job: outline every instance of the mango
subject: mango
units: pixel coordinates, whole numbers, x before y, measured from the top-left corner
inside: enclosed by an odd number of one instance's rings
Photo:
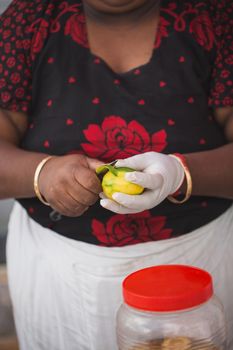
[[[113,193],[118,192],[119,192],[131,195],[137,195],[141,194],[144,190],[145,189],[141,186],[128,181],[125,178],[125,173],[135,171],[134,169],[126,167],[117,167],[110,165],[105,164],[96,169],[97,175],[105,173],[104,174],[102,180],[102,186],[104,194],[109,198],[112,199],[112,197]]]

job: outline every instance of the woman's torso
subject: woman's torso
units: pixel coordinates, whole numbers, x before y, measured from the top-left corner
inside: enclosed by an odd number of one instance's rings
[[[58,3],[54,0],[42,1],[39,18],[34,23],[35,30],[31,48],[33,76],[32,101],[30,116],[30,124],[22,145],[25,149],[59,155],[74,153],[80,153],[108,162],[118,158],[123,158],[143,152],[151,151],[167,153],[178,152],[182,153],[199,152],[219,147],[226,142],[222,131],[215,122],[212,116],[212,110],[208,104],[211,86],[211,76],[217,51],[208,2],[190,1],[181,1],[173,2],[166,0],[161,1],[159,29],[156,36],[153,53],[148,63],[122,74],[117,74],[100,58],[91,53],[89,48],[84,14],[81,3],[74,0],[63,1]],[[60,217],[49,208],[42,205],[36,198],[19,200],[30,216],[43,225],[63,235],[74,239],[107,246],[119,246],[147,241],[164,239],[188,233],[214,219],[227,209],[231,202],[227,200],[207,197],[192,197],[188,202],[180,206],[165,201],[151,210],[131,215],[118,215],[104,209],[97,203],[79,218]]]

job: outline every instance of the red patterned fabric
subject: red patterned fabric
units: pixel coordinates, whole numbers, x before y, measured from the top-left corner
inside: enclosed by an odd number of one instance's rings
[[[104,119],[101,127],[96,124],[91,124],[84,132],[85,138],[91,143],[83,143],[82,147],[87,155],[91,157],[100,158],[107,161],[117,159],[130,157],[136,153],[152,151],[160,152],[164,150],[166,146],[166,138],[167,136],[165,130],[160,130],[150,136],[143,125],[134,120],[127,125],[127,122],[122,118],[118,116],[109,116]]]
[[[149,211],[143,211],[145,212],[130,215],[126,215],[126,219],[123,215],[113,215],[105,224],[100,221],[102,220],[94,219],[92,222],[92,228],[94,236],[97,238],[101,245],[108,246],[122,246],[126,245],[131,244],[141,243],[153,240],[157,240],[166,239],[170,238],[172,230],[164,228],[166,221],[166,217],[152,217]]]
[[[199,152],[220,147],[226,143],[223,133],[213,119],[213,107],[233,105],[233,2],[228,0],[210,0],[206,1],[194,0],[181,1],[161,0],[159,24],[149,62],[122,74],[115,73],[101,57],[97,57],[90,52],[84,11],[81,0],[14,0],[0,18],[0,107],[10,110],[27,112],[29,119],[29,126],[20,146],[27,150],[59,155],[78,153],[97,158],[105,163],[120,158],[124,158],[144,152],[182,153]],[[35,198],[19,200],[30,216],[40,224],[68,237],[90,243],[108,246],[119,246],[154,240],[166,239],[188,233],[216,218],[232,204],[229,200],[196,196],[180,206],[165,201],[151,210],[135,215],[117,215],[100,207],[99,202],[78,218],[62,217],[41,203]]]
[[[48,35],[61,30],[60,18],[70,13],[65,25],[64,34],[70,37],[81,46],[88,47],[88,43],[85,22],[85,17],[81,11],[79,4],[69,4],[68,0],[57,5],[55,1],[28,0],[14,0],[11,5],[1,18],[0,37],[1,56],[0,61],[0,78],[1,103],[2,107],[17,111],[17,110],[28,111],[31,101],[32,62],[43,47]],[[163,40],[169,36],[168,32],[171,25],[177,32],[184,32],[188,24],[188,29],[195,39],[205,50],[210,51],[217,45],[217,53],[213,71],[212,86],[209,98],[209,104],[216,106],[233,106],[233,36],[232,32],[233,25],[232,4],[231,0],[209,0],[207,9],[202,11],[202,1],[187,1],[181,14],[177,12],[178,5],[174,2],[170,2],[166,9],[162,9],[159,28],[156,38],[154,47],[158,48]],[[53,19],[53,11],[55,7],[59,7],[59,15]],[[194,15],[192,20],[187,24],[188,15]],[[163,14],[169,14],[169,21],[164,18]]]

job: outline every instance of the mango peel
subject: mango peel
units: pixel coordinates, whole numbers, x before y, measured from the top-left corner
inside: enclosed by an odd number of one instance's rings
[[[113,193],[118,192],[131,195],[137,195],[141,194],[144,190],[145,189],[141,186],[128,181],[125,178],[125,173],[135,171],[134,169],[126,167],[114,167],[116,166],[106,164],[106,165],[101,166],[96,169],[96,173],[99,175],[102,175],[102,185],[103,191],[107,198],[113,199],[112,197]]]

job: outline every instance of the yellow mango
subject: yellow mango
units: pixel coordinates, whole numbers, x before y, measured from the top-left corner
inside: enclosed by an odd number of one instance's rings
[[[113,193],[118,192],[119,192],[132,195],[137,195],[141,194],[144,190],[144,188],[143,187],[128,181],[125,178],[125,173],[134,171],[136,170],[126,167],[115,167],[111,165],[105,165],[100,167],[96,170],[97,174],[101,174],[101,173],[105,172],[102,179],[102,186],[104,194],[109,198],[112,199],[112,197]]]

